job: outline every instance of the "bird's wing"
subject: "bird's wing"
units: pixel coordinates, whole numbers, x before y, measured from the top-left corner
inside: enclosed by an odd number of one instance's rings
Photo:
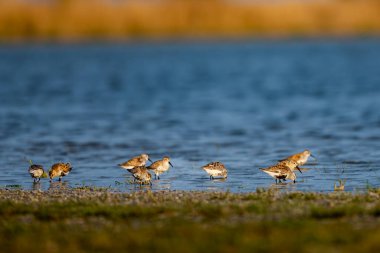
[[[120,166],[138,166],[141,162],[141,158],[139,157],[133,157],[133,158],[125,162],[120,164]]]
[[[160,165],[159,161],[156,161],[154,162],[148,166],[146,168],[150,170],[154,170],[158,168]]]

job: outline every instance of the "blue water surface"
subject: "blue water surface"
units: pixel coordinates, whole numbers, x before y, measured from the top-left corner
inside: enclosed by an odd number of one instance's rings
[[[247,192],[262,188],[275,187],[291,191],[332,191],[335,180],[345,179],[347,191],[359,191],[380,185],[380,39],[318,40],[248,41],[220,42],[170,42],[110,44],[43,45],[0,45],[0,173],[0,187],[18,185],[25,189],[39,188],[44,190],[57,185],[45,179],[35,186],[27,171],[29,158],[48,169],[55,161],[71,162],[74,169],[64,180],[62,186],[74,187],[83,185],[115,188],[122,191],[132,191],[141,189],[129,183],[131,176],[127,171],[118,168],[117,164],[141,153],[148,153],[154,161],[169,154],[175,167],[153,183],[152,190],[229,190],[233,192]],[[309,148],[318,159],[304,166],[308,171],[298,175],[297,184],[274,185],[274,180],[258,169],[274,164],[278,159]],[[211,161],[222,161],[230,171],[227,181],[209,181],[207,174],[199,167]]]

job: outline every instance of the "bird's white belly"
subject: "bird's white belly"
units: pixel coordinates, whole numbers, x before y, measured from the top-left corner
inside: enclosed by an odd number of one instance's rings
[[[299,165],[303,165],[307,162],[307,158],[305,159],[306,158],[302,158],[297,161],[297,162]]]
[[[120,166],[124,169],[132,169],[136,166]]]
[[[217,176],[222,174],[222,171],[218,170],[209,169],[205,169],[207,173],[211,175],[212,176]]]
[[[32,177],[41,177],[43,173],[41,170],[36,170],[31,172],[30,173]]]
[[[275,178],[280,174],[278,172],[268,171],[263,170],[264,172],[268,174],[274,178]]]

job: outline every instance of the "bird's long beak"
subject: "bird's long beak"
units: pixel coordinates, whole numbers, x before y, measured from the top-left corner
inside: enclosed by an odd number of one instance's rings
[[[299,167],[296,167],[298,171],[302,174],[302,172]]]
[[[317,159],[314,155],[310,154],[310,158],[311,156],[316,162]]]
[[[169,163],[171,167],[174,167],[171,163],[170,161]]]
[[[152,164],[153,162],[149,157],[148,159]]]

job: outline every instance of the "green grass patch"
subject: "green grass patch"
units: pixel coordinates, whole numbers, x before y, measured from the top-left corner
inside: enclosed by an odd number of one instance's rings
[[[236,194],[228,192],[155,192],[117,193],[104,189],[80,187],[70,190],[41,192],[17,190],[0,190],[0,243],[3,252],[106,252],[112,251],[155,252],[177,251],[184,252],[273,252],[277,251],[286,252],[376,252],[380,250],[380,243],[378,239],[380,235],[380,191],[376,190],[361,194],[337,193],[326,194],[310,193],[282,193],[275,191],[261,191],[245,194]]]

